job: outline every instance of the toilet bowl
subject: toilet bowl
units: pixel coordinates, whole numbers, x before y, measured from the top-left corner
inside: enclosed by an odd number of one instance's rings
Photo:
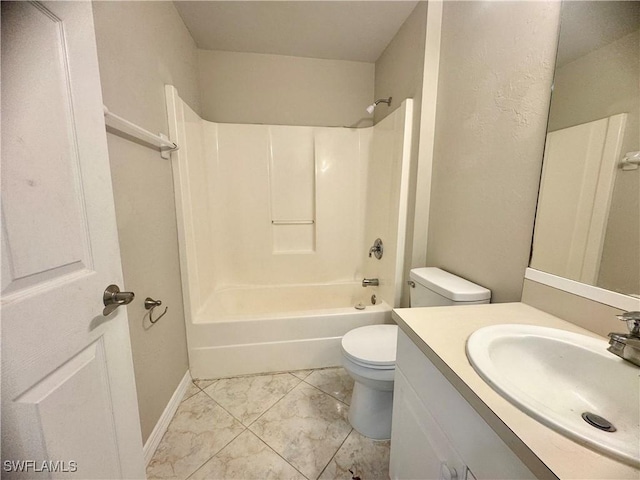
[[[397,337],[398,327],[394,325],[371,325],[350,330],[342,339],[342,364],[355,382],[348,417],[353,428],[363,435],[373,439],[382,440],[391,438],[391,426]],[[411,296],[411,307],[467,305],[489,303],[491,291],[437,268],[428,267],[411,270],[410,274]]]
[[[342,338],[343,366],[355,382],[349,412],[349,420],[352,426],[360,433],[370,438],[383,440],[390,438],[397,335],[397,325],[372,325],[351,330]]]

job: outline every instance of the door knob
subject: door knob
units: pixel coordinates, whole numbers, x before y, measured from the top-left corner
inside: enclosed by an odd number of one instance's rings
[[[105,290],[103,296],[103,303],[106,307],[103,310],[103,315],[106,316],[113,312],[117,308],[121,305],[126,305],[132,302],[136,295],[132,292],[121,292],[117,285],[111,284]]]

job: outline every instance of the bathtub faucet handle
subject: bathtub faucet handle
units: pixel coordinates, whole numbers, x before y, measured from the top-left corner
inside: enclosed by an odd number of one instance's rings
[[[382,240],[378,237],[375,241],[373,246],[369,249],[369,254],[367,255],[371,258],[374,254],[377,259],[381,259],[383,254],[384,249]]]

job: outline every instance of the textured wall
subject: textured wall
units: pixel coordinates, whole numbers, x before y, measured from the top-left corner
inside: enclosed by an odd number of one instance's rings
[[[158,151],[113,134],[107,134],[125,285],[126,289],[136,292],[136,299],[128,308],[129,322],[143,439],[147,439],[188,367],[178,253],[174,195],[170,162],[161,158]],[[172,2],[93,2],[94,16],[104,103],[115,113],[154,132],[168,132],[164,90],[165,83],[175,85],[184,99],[198,111],[199,106],[196,71],[197,62],[195,45]],[[148,296],[162,300],[169,310],[166,316],[154,326],[149,323],[142,301]]]
[[[276,55],[198,50],[199,78],[202,100],[202,119],[215,122],[310,126],[371,126],[371,120],[364,109],[373,101],[374,83],[374,63],[317,59]]]
[[[430,218],[426,264],[440,267],[491,289],[494,302],[518,301],[521,297],[524,273],[529,258],[557,38],[560,4],[556,2],[445,2],[443,17]]]

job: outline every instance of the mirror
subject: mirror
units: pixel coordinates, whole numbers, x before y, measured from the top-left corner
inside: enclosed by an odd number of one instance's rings
[[[624,294],[640,295],[640,136],[640,1],[606,1],[572,2],[563,2],[558,50],[530,266],[535,269]]]

